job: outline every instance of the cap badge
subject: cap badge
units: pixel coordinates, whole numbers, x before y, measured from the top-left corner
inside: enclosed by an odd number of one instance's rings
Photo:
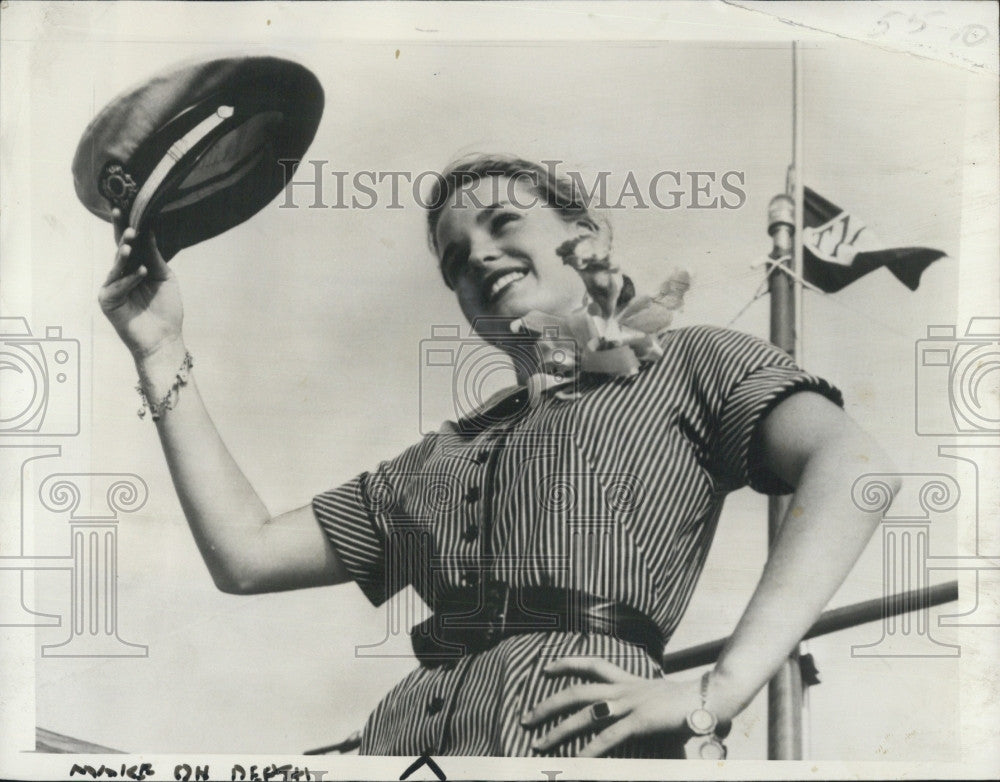
[[[138,189],[135,182],[120,163],[114,162],[108,162],[103,169],[99,181],[99,191],[111,204],[125,212],[129,209]]]

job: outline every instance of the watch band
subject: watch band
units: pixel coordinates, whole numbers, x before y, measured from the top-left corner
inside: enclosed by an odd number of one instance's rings
[[[726,758],[727,750],[721,739],[716,733],[719,722],[717,716],[707,708],[708,686],[711,672],[706,670],[701,679],[700,688],[701,706],[688,713],[686,720],[689,730],[694,734],[694,738],[686,745],[686,751],[692,743],[694,752],[693,757],[697,759],[711,759],[718,760]],[[690,759],[693,755],[688,751],[687,755]]]

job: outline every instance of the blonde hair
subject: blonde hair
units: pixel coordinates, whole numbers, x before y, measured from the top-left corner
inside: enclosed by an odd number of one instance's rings
[[[480,180],[492,177],[502,177],[527,181],[532,191],[541,199],[544,207],[553,208],[567,221],[585,219],[596,225],[600,224],[610,239],[611,227],[607,220],[595,217],[590,211],[587,199],[571,178],[557,174],[554,169],[517,156],[485,154],[476,154],[454,161],[436,178],[426,205],[428,242],[435,255],[439,254],[436,232],[443,210],[456,193]],[[636,295],[633,281],[625,274],[623,289],[618,302],[619,308],[624,306]],[[446,278],[444,283],[451,287]]]

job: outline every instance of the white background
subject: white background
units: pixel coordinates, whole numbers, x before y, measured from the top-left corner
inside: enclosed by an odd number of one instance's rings
[[[38,659],[16,674],[33,681],[34,713],[3,714],[3,733],[24,737],[32,724],[133,753],[291,753],[335,741],[359,727],[386,690],[414,665],[406,635],[390,639],[383,658],[357,659],[353,647],[380,640],[386,620],[353,586],[240,598],[216,592],[186,528],[150,423],[135,418],[134,367],[95,303],[113,253],[110,227],[87,213],[75,198],[68,165],[88,119],[123,89],[182,59],[265,52],[298,60],[314,71],[326,90],[326,111],[308,158],[330,161],[325,170],[425,171],[472,151],[512,152],[533,159],[557,159],[589,180],[605,169],[618,184],[630,170],[643,183],[660,170],[744,172],[747,201],[739,210],[612,210],[617,256],[641,288],[654,286],[676,265],[693,273],[693,288],[676,324],[728,324],[758,288],[769,243],[765,217],[768,200],[783,189],[791,150],[791,35],[804,36],[804,180],[824,196],[864,219],[888,246],[926,246],[948,251],[912,294],[882,269],[832,297],[806,293],[803,365],[842,388],[849,413],[886,444],[903,472],[952,472],[954,462],[936,455],[941,439],[914,435],[914,344],[931,324],[956,324],[997,311],[996,212],[977,195],[980,176],[991,199],[996,183],[996,75],[961,61],[949,31],[985,17],[980,8],[946,3],[914,54],[913,40],[873,39],[884,9],[855,22],[853,38],[782,25],[760,7],[627,4],[614,8],[501,5],[470,18],[463,8],[241,4],[208,7],[174,4],[12,4],[2,10],[2,313],[28,317],[36,333],[53,324],[82,343],[82,434],[61,442],[63,455],[37,467],[36,485],[47,472],[133,472],[149,483],[150,499],[140,512],[122,518],[119,531],[119,634],[150,649],[144,659]],[[402,449],[418,437],[420,344],[433,325],[463,322],[425,244],[422,211],[404,189],[401,210],[312,209],[302,188],[294,210],[271,205],[248,223],[176,256],[186,310],[185,330],[202,393],[223,437],[272,512],[286,511]],[[961,689],[984,659],[852,659],[851,646],[879,639],[876,623],[810,642],[824,682],[810,692],[810,758],[819,761],[970,761],[976,723],[962,718]],[[702,583],[668,651],[730,633],[759,575],[766,549],[766,501],[746,489],[730,498]],[[738,720],[729,744],[733,758],[766,758],[766,714],[760,698]],[[878,534],[832,606],[881,595],[881,542]],[[60,555],[67,550],[66,520],[28,500],[33,554]],[[957,554],[973,511],[964,504],[932,525],[931,553]],[[32,608],[65,614],[70,586],[66,575],[38,575]],[[970,650],[994,648],[995,629],[937,628],[934,637]],[[8,630],[14,648],[36,657],[39,645],[63,640],[64,629]],[[767,301],[761,298],[732,326],[766,337]],[[426,412],[435,419],[453,416],[446,398]],[[932,610],[932,617],[972,607],[968,590],[961,605]],[[18,467],[5,463],[5,488]]]

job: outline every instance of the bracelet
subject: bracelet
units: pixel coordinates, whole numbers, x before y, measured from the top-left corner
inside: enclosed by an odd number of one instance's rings
[[[720,760],[726,758],[727,750],[717,731],[719,724],[718,717],[707,709],[708,688],[711,672],[707,670],[701,678],[700,689],[701,706],[688,714],[686,720],[687,726],[694,738],[689,742],[695,745],[687,756],[690,758]]]
[[[153,421],[159,421],[166,411],[173,409],[179,396],[180,388],[188,383],[189,373],[193,366],[193,358],[190,352],[186,352],[181,366],[176,373],[174,381],[169,389],[159,403],[151,402],[139,382],[135,387],[142,401],[142,406],[138,409],[137,414],[140,419],[144,419],[148,409]]]

